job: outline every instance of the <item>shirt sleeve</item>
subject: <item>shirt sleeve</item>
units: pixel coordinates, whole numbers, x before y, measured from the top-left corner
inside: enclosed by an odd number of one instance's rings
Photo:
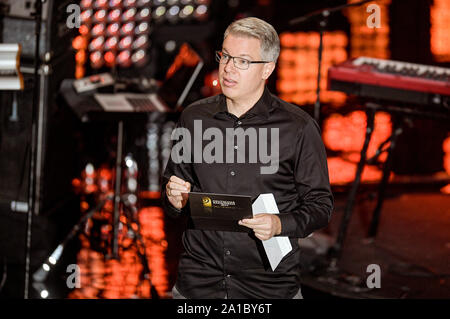
[[[296,210],[278,215],[280,218],[282,229],[280,236],[285,236],[302,238],[306,237],[313,232],[328,225],[331,215],[333,209],[334,201],[329,181],[326,153],[322,140],[319,125],[311,118],[307,123],[303,130],[300,131],[297,140],[294,165],[294,177],[295,183],[300,199],[300,208]]]
[[[191,164],[192,162],[190,158],[187,162],[184,158],[183,160],[182,152],[179,152],[182,147],[185,153],[187,147],[191,147],[191,143],[185,143],[188,141],[183,138],[183,130],[187,130],[184,124],[183,115],[182,114],[172,134],[172,142],[171,152],[165,169],[161,179],[161,199],[163,208],[166,213],[167,214],[172,217],[178,217],[182,214],[188,212],[188,204],[181,209],[175,208],[168,200],[166,192],[166,186],[170,179],[170,177],[174,175],[190,183],[191,185],[191,191],[194,186],[193,177],[193,173]],[[174,149],[174,145],[182,146]]]

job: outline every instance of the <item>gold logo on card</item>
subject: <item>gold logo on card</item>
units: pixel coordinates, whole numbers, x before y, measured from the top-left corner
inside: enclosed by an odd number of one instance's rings
[[[212,202],[210,198],[208,197],[202,197],[202,202],[204,207],[212,207]]]

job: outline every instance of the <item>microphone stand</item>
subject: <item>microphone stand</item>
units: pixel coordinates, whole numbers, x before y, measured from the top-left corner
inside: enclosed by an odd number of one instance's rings
[[[326,29],[328,22],[328,18],[330,14],[352,6],[359,6],[365,3],[369,2],[374,0],[364,0],[354,3],[347,4],[335,7],[318,10],[303,16],[295,18],[289,21],[289,24],[292,26],[303,23],[312,19],[319,19],[319,36],[320,36],[318,52],[318,63],[316,96],[316,100],[314,106],[314,118],[316,122],[320,124],[320,110],[321,112],[320,93],[321,70],[323,47],[323,35]]]
[[[35,3],[35,45],[34,68],[32,115],[31,142],[31,150],[30,169],[28,183],[29,181],[28,194],[28,207],[27,220],[26,243],[25,268],[24,299],[28,299],[30,265],[31,249],[31,240],[32,218],[35,208],[36,190],[35,186],[37,173],[36,161],[37,157],[37,117],[39,90],[39,80],[40,56],[39,52],[40,46],[40,39],[42,16],[42,4],[47,0],[37,0]]]

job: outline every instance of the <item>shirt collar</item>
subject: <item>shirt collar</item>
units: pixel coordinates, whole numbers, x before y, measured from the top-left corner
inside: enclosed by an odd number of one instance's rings
[[[268,119],[271,111],[275,108],[275,104],[272,96],[270,92],[265,85],[263,93],[259,100],[255,104],[255,105],[246,112],[243,116],[250,114],[260,116]],[[217,104],[213,114],[215,118],[219,113],[228,113],[226,102],[226,97],[221,93],[219,101]]]

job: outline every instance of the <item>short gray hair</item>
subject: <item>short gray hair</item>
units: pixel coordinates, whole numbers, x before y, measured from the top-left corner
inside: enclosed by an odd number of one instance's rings
[[[249,17],[235,21],[226,28],[224,35],[224,39],[230,34],[238,35],[255,38],[260,40],[261,48],[261,58],[266,61],[271,61],[276,62],[278,58],[280,51],[280,41],[277,33],[273,26],[266,22],[258,18],[253,17]]]

